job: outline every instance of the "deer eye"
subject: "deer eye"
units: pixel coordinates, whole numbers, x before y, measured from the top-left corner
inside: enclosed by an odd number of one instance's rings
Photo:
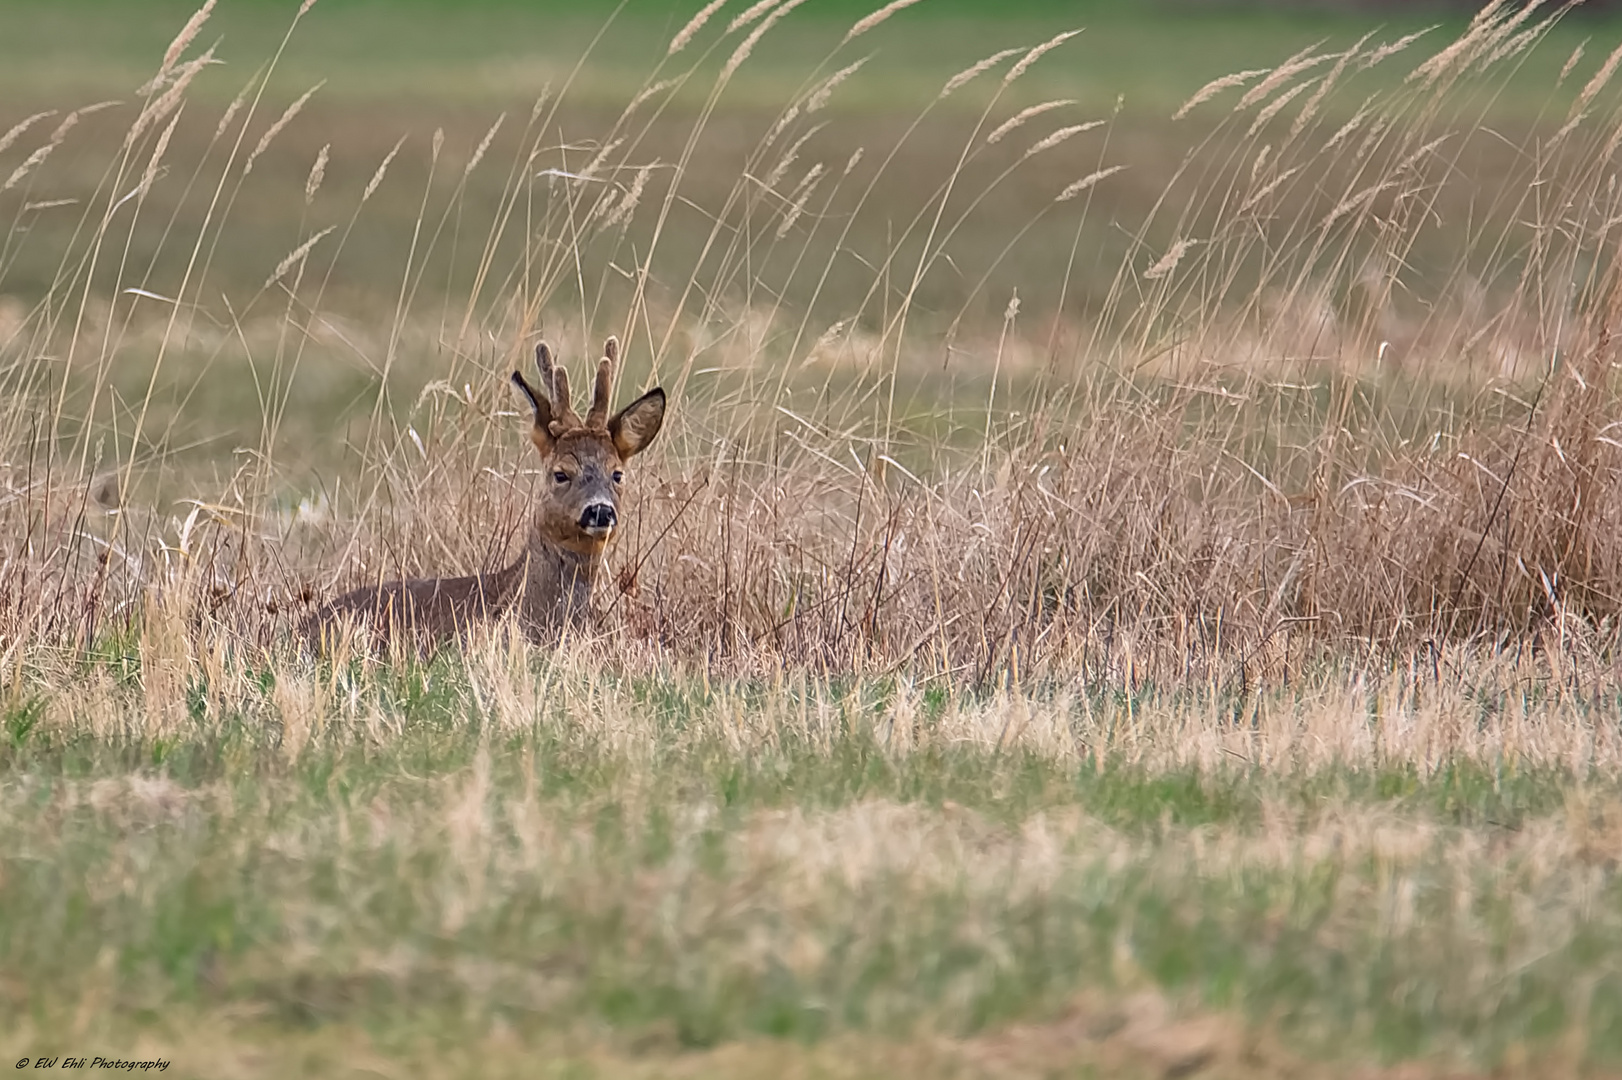
[[[617,484],[622,482],[624,477],[623,471],[615,470],[612,474],[612,481]]]
[[[561,470],[557,470],[553,474],[554,481],[560,484],[568,483],[570,479],[569,474]]]

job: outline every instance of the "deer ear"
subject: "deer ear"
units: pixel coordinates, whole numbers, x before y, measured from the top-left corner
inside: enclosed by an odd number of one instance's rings
[[[608,422],[608,430],[615,446],[622,459],[628,459],[646,448],[660,431],[666,408],[666,397],[662,388],[655,388],[625,407]]]
[[[550,430],[552,419],[550,403],[546,396],[537,392],[525,379],[519,371],[513,371],[512,382],[528,399],[534,412],[534,421],[531,433],[531,440],[541,454],[550,454],[554,443]]]

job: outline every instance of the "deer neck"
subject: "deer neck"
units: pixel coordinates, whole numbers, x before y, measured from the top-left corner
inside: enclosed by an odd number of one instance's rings
[[[521,614],[524,622],[535,629],[557,629],[567,625],[579,626],[583,624],[589,611],[592,591],[601,557],[561,548],[537,535],[532,535],[525,554],[513,569],[519,572],[522,582]]]

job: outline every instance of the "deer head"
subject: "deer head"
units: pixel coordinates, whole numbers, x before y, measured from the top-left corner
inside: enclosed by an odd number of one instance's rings
[[[650,445],[660,429],[667,400],[661,387],[649,391],[609,418],[608,412],[618,348],[616,338],[608,338],[598,367],[591,404],[583,421],[572,409],[567,371],[554,365],[550,350],[543,342],[535,349],[541,384],[539,392],[516,370],[512,382],[526,395],[535,412],[531,440],[543,460],[542,494],[535,509],[533,522],[537,538],[565,550],[592,556],[600,554],[618,523],[618,505],[627,461]]]

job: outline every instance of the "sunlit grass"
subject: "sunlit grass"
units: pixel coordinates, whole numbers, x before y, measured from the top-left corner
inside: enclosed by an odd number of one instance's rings
[[[1234,1032],[1255,1023],[1275,1064],[1320,1057],[1327,1074],[1371,1056],[1479,1061],[1615,1057],[1618,999],[1607,959],[1619,945],[1612,866],[1622,828],[1614,739],[1594,744],[1581,729],[1614,703],[1532,706],[1489,668],[1472,698],[1422,705],[1436,691],[1399,673],[1371,674],[1366,701],[1334,701],[1335,689],[1231,699],[1151,693],[1078,697],[1058,687],[976,696],[882,680],[717,681],[661,666],[628,672],[585,645],[544,661],[499,640],[427,667],[336,669],[295,660],[203,661],[211,675],[172,684],[182,700],[157,700],[130,652],[78,666],[80,687],[13,710],[6,720],[1,953],[13,988],[7,1005],[35,1018],[19,1045],[46,1053],[56,1024],[91,1007],[84,1037],[125,1037],[151,1017],[198,1015],[208,1036],[153,1027],[188,1073],[232,1038],[248,1046],[314,1026],[362,1032],[372,1054],[403,1052],[430,1031],[437,1047],[474,1046],[497,1030],[535,1049],[670,1054],[769,1037],[813,1041],[856,1033],[966,1061],[1019,1021],[1049,1022],[1144,995],[1181,1003],[1124,1052],[1146,1068],[1178,1051],[1236,1065]],[[1108,1058],[1122,1024],[1097,1020],[1071,1052]],[[1176,1015],[1229,1017],[1181,1051]],[[1475,733],[1449,720],[1475,708],[1495,717]],[[1398,721],[1386,711],[1411,695],[1416,714]]]
[[[680,22],[631,12],[586,51],[601,22],[492,10],[441,34],[429,7],[382,28],[364,8],[314,6],[266,66],[291,13],[221,7],[149,78],[170,37],[98,22],[83,37],[109,64],[28,83],[65,15],[38,12],[6,72],[56,107],[0,149],[0,527],[0,1015],[0,1050],[51,1055],[66,1037],[170,1052],[188,1075],[312,1073],[408,1062],[429,1076],[513,1072],[543,1056],[562,1074],[936,1074],[1353,1075],[1382,1064],[1564,1075],[1622,1060],[1616,877],[1622,831],[1617,618],[1622,609],[1614,339],[1622,298],[1614,254],[1615,65],[1554,12],[1498,13],[1410,40],[1410,26],[1254,20],[1153,47],[1164,28],[1115,13],[1074,39],[1033,13],[990,23],[910,8],[834,50],[862,13],[722,10],[678,50]],[[337,635],[322,656],[296,628],[317,603],[355,579],[489,569],[522,544],[534,465],[507,378],[543,335],[576,377],[610,332],[626,344],[621,391],[662,383],[675,407],[655,449],[637,463],[590,632],[537,646],[484,628],[426,654]],[[1203,80],[1255,69],[1190,101]]]

